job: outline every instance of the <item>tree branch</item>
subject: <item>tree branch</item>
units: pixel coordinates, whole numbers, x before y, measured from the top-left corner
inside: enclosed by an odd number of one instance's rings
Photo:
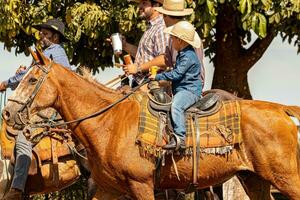
[[[263,55],[275,37],[277,33],[276,31],[270,31],[265,38],[262,39],[258,38],[256,40],[251,46],[251,47],[244,51],[242,55],[243,59],[240,60],[246,61],[247,65],[244,65],[246,71],[248,71]]]

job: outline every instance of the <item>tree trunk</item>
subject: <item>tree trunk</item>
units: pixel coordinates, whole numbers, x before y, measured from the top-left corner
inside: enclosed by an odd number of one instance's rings
[[[212,88],[224,89],[239,96],[246,99],[252,99],[247,78],[247,73],[251,68],[262,56],[272,41],[276,34],[275,31],[268,33],[267,37],[263,39],[257,38],[255,42],[247,49],[244,48],[241,39],[241,34],[242,30],[238,28],[237,24],[239,24],[239,17],[236,13],[236,10],[228,2],[223,4],[219,5],[219,10],[217,18],[216,31],[216,54],[213,59],[215,69]]]

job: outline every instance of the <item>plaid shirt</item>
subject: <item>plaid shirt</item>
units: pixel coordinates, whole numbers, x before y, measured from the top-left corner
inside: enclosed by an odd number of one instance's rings
[[[159,16],[149,21],[147,28],[147,29],[144,33],[139,43],[136,56],[135,59],[135,64],[139,65],[149,61],[158,56],[165,53],[168,40],[168,38],[164,33],[163,31],[166,26],[162,15],[159,15]],[[133,76],[135,80],[139,85],[147,75],[147,73],[138,73]]]
[[[168,40],[168,44],[166,48],[166,54],[167,62],[168,66],[173,67],[175,67],[174,66],[176,62],[176,58],[178,53],[173,47],[171,37],[169,37]],[[205,80],[205,72],[204,63],[203,59],[204,59],[203,45],[201,42],[201,47],[199,48],[194,48],[197,56],[199,60],[200,64],[201,71],[200,72],[200,78],[202,85],[202,89],[204,88]]]

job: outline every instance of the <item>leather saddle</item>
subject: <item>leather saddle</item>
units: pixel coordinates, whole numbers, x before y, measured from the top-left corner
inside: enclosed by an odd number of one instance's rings
[[[186,113],[189,112],[194,113],[200,116],[200,117],[207,116],[211,115],[217,112],[221,107],[221,102],[219,99],[219,95],[214,93],[209,93],[203,97],[186,111]],[[148,95],[149,99],[148,105],[148,109],[150,113],[157,117],[159,114],[159,112],[170,113],[171,106],[172,102],[172,98],[166,94],[163,95],[165,95],[164,99],[166,99],[166,103],[157,101],[157,100],[154,95]]]
[[[33,175],[38,173],[39,169],[42,167],[43,163],[50,163],[56,164],[62,159],[74,159],[74,154],[73,150],[82,151],[84,150],[84,147],[76,142],[72,136],[70,131],[66,129],[59,129],[56,131],[51,131],[51,134],[43,136],[44,128],[36,128],[30,133],[37,136],[42,135],[33,145],[33,153],[31,165],[29,171],[29,175]],[[14,158],[13,151],[15,144],[15,137],[22,132],[26,135],[24,130],[19,131],[15,130],[10,127],[3,121],[1,129],[0,139],[2,148],[2,156],[7,159],[10,159],[12,164],[14,164]],[[52,109],[46,109],[45,111],[41,112],[32,119],[35,121],[41,121],[47,119],[55,118],[60,120],[60,116],[57,116],[56,112]],[[62,135],[59,131],[64,131]]]

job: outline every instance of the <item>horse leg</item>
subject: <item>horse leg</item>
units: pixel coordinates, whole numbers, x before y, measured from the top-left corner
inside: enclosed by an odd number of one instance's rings
[[[87,198],[88,200],[92,200],[95,195],[97,191],[97,186],[95,182],[92,177],[89,177],[87,181]]]
[[[122,196],[118,194],[114,194],[107,192],[103,190],[98,187],[95,189],[97,189],[94,196],[91,197],[91,200],[126,200],[128,199],[127,196],[124,195]]]
[[[135,181],[131,180],[130,182],[129,180],[129,186],[132,193],[132,197],[135,199],[140,200],[154,200],[154,191],[153,184],[142,183]]]
[[[237,176],[246,192],[250,199],[251,200],[271,200],[273,199],[270,192],[270,183],[255,174],[251,172],[246,171],[244,172],[240,172]]]
[[[274,182],[273,184],[280,192],[291,200],[299,200],[300,198],[300,179],[298,174],[296,175],[290,176],[283,181]]]

